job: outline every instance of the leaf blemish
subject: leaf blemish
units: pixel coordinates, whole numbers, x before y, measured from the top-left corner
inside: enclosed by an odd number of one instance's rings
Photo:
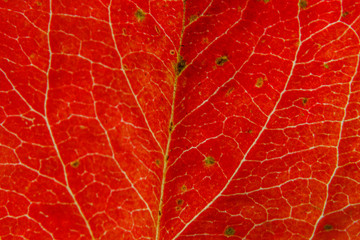
[[[169,130],[170,134],[173,130],[173,122],[172,121],[170,123]]]
[[[175,68],[175,72],[178,76],[181,73],[186,66],[186,63],[184,59],[182,59],[184,58],[180,56],[178,59],[178,61]]]
[[[228,89],[225,95],[227,98],[230,94],[231,95],[235,88],[233,87],[232,87]]]
[[[301,9],[306,9],[308,5],[308,2],[305,0],[299,0],[299,3],[298,4]]]
[[[303,98],[302,100],[302,104],[305,105],[307,104],[308,100],[308,98]]]
[[[209,43],[209,39],[207,37],[203,37],[201,41],[202,44],[208,44]]]
[[[176,211],[180,211],[182,209],[181,204],[182,206],[184,202],[185,201],[181,199],[177,199],[176,202],[177,206],[175,207]]]
[[[80,161],[78,160],[76,160],[72,162],[71,161],[70,166],[74,168],[78,168],[80,164]]]
[[[127,36],[127,31],[124,27],[122,30],[122,34],[123,36]]]
[[[154,25],[156,26],[154,27],[156,32],[159,34],[161,33],[160,28],[159,30],[158,26]]]
[[[227,227],[224,232],[224,235],[228,237],[234,235],[235,233],[235,229],[231,227]]]
[[[344,17],[345,17],[350,13],[346,11],[344,12],[343,12],[341,16]]]
[[[328,69],[329,67],[329,65],[325,63],[324,66],[324,68]]]
[[[138,21],[141,22],[145,19],[146,14],[142,9],[138,9],[135,13],[135,16]]]
[[[199,17],[196,15],[191,15],[189,18],[189,22],[191,23],[197,19]]]
[[[222,66],[228,61],[228,57],[224,55],[225,56],[222,56],[216,59],[215,63],[217,64],[215,65]]]
[[[182,185],[181,190],[182,192],[186,192],[187,190],[187,189],[186,185]]]
[[[256,82],[255,87],[260,88],[263,86],[265,79],[261,77],[257,79]]]
[[[331,231],[333,228],[333,226],[329,224],[325,224],[327,225],[324,225],[324,230],[327,231]]]
[[[215,164],[215,160],[214,157],[210,156],[206,157],[204,160],[205,166],[210,167],[208,166],[213,166]]]

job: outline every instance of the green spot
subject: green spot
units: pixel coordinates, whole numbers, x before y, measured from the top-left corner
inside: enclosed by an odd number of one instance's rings
[[[307,5],[308,7],[308,2],[305,0],[299,0],[299,3],[298,4],[301,9],[306,9]]]
[[[218,66],[222,66],[228,61],[228,57],[226,56],[222,56],[218,58],[217,58],[215,62]]]
[[[307,104],[308,100],[308,98],[303,98],[302,100],[302,104],[305,105]]]
[[[342,17],[345,17],[350,13],[346,11],[342,13]]]
[[[75,168],[79,167],[80,163],[79,160],[76,160],[70,163],[71,168],[72,167]]]
[[[215,160],[214,157],[210,156],[209,156],[205,158],[204,161],[205,165],[207,166],[211,166],[215,164]]]
[[[181,190],[182,192],[186,192],[187,190],[187,189],[186,185],[182,185]]]
[[[262,87],[264,83],[264,79],[261,77],[257,79],[256,82],[255,87],[260,88]]]
[[[324,66],[324,68],[328,69],[329,67],[329,65],[325,63]]]
[[[146,14],[142,9],[138,9],[135,13],[135,16],[138,21],[141,22],[145,19]]]
[[[182,56],[181,55],[178,59],[178,61],[176,65],[175,70],[176,75],[179,75],[183,70],[186,66],[186,63]]]
[[[325,231],[329,231],[333,229],[333,226],[329,224],[325,224],[327,225],[324,225],[324,229]]]
[[[197,19],[199,17],[196,15],[191,15],[189,18],[190,23],[191,23]]]
[[[250,129],[249,128],[248,133],[252,134],[250,133],[253,133],[253,131],[254,130]]]
[[[227,227],[224,232],[224,235],[227,236],[231,236],[235,234],[235,229],[231,227]]]
[[[264,0],[262,1],[266,4],[271,1],[269,0]]]

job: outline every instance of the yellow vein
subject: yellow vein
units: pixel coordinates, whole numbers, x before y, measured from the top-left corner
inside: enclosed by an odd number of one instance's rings
[[[339,152],[339,148],[340,142],[342,138],[344,126],[346,118],[347,108],[348,110],[350,100],[350,96],[353,91],[352,90],[352,84],[354,81],[354,79],[358,72],[359,68],[360,56],[360,52],[358,52],[358,57],[356,66],[356,70],[352,77],[350,82],[349,83],[349,93],[346,104],[344,110],[344,115],[341,122],[341,126],[339,132],[339,137],[337,145],[336,164],[336,165],[327,185],[326,198],[322,212],[314,226],[313,232],[311,238],[309,239],[313,239],[315,236],[315,232],[320,221],[325,215],[325,212],[326,206],[329,200],[329,186],[332,181],[336,175],[336,174],[338,167],[339,161],[339,157],[340,153]],[[344,23],[348,28],[345,32],[346,32],[350,29],[356,35],[358,40],[358,44],[360,44],[360,37],[357,33],[352,27],[351,25],[346,25],[348,24]]]
[[[188,222],[185,225],[178,233],[173,239],[174,240],[178,238],[192,222],[193,222],[206,210],[219,198],[224,195],[221,194],[227,189],[227,188],[236,175],[243,164],[246,160],[246,158],[248,155],[260,138],[265,130],[266,130],[271,118],[275,112],[284,94],[285,93],[291,77],[293,74],[294,69],[297,61],[299,50],[302,44],[300,40],[301,39],[300,24],[299,25],[299,44],[297,49],[295,55],[289,75],[283,90],[280,94],[279,98],[274,107],[272,111],[269,115],[263,127],[254,141],[247,151],[244,155],[240,163],[221,191],[200,211]]]
[[[175,102],[177,86],[178,79],[184,69],[183,68],[181,72],[177,72],[176,65],[175,68],[175,76],[173,92],[171,111],[170,119],[169,124],[169,134],[166,149],[164,156],[163,163],[163,173],[161,187],[160,197],[159,201],[158,216],[156,230],[156,240],[160,240],[160,231],[161,231],[160,227],[162,212],[163,205],[164,201],[163,196],[164,198],[164,192],[166,179],[167,167],[168,160],[171,140],[171,136],[173,131],[174,122],[173,124],[174,119],[175,103]],[[183,12],[182,27],[180,40],[179,49],[177,55],[177,63],[179,63],[182,59],[180,52],[182,44],[183,37],[185,26],[185,0],[183,2]]]
[[[92,230],[89,223],[84,214],[76,198],[69,185],[68,177],[67,176],[66,167],[62,158],[58,147],[53,134],[50,123],[49,123],[47,115],[47,105],[49,89],[49,74],[51,67],[52,60],[52,56],[53,54],[51,50],[50,39],[50,27],[52,19],[52,0],[50,0],[49,4],[50,8],[49,13],[49,20],[47,32],[47,39],[49,51],[49,63],[48,68],[46,74],[47,81],[47,85],[45,97],[45,104],[44,106],[45,116],[44,118],[51,138],[54,148],[61,163],[63,170],[66,184],[66,188],[73,200],[75,205],[84,221],[91,237],[91,239],[95,240]]]
[[[137,105],[142,114],[144,118],[144,120],[150,132],[161,151],[164,155],[164,151],[160,143],[157,139],[154,133],[151,128],[146,116],[141,106],[133,89],[129,79],[123,67],[123,58],[119,50],[115,37],[111,16],[111,9],[112,1],[110,1],[110,3],[108,7],[109,23],[109,25],[113,41],[114,41],[114,46],[117,53],[120,59],[121,70],[123,73],[127,82],[129,88],[132,94],[133,95]]]

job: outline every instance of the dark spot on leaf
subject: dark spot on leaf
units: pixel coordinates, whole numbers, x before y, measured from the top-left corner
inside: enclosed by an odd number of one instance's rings
[[[186,63],[184,59],[180,56],[178,59],[178,61],[175,68],[175,72],[178,76],[181,73],[186,66]]]
[[[208,44],[209,43],[209,39],[207,37],[203,37],[201,41],[202,44]]]
[[[225,95],[227,98],[230,94],[231,96],[231,94],[234,90],[236,88],[232,87],[228,89]]]
[[[328,69],[329,67],[329,65],[325,63],[324,66],[324,68]]]
[[[127,36],[127,31],[124,27],[122,30],[123,35],[126,36]]]
[[[159,34],[161,33],[160,28],[159,30],[158,26],[154,25],[156,26],[154,27],[156,32]]]
[[[261,77],[257,79],[256,82],[255,87],[260,88],[262,87],[264,83],[264,79]]]
[[[222,66],[228,61],[228,57],[226,56],[222,56],[218,58],[217,58],[215,62],[218,66]]]
[[[125,71],[128,70],[128,66],[125,64],[123,64],[123,68]]]
[[[175,54],[175,51],[174,50],[170,50],[170,54],[173,55]]]
[[[71,168],[72,167],[75,168],[79,167],[80,163],[80,161],[78,160],[76,160],[70,163]]]
[[[182,185],[181,190],[183,192],[187,191],[187,189],[186,185]]]
[[[160,212],[159,210],[158,215],[161,216],[162,214],[161,210]]]
[[[250,133],[253,133],[253,131],[254,130],[250,129],[249,128],[248,133],[252,134]]]
[[[263,0],[263,1],[265,4],[271,1],[269,0]]]
[[[302,104],[305,105],[307,104],[308,100],[308,98],[303,98],[302,100]]]
[[[179,206],[183,204],[184,202],[185,201],[181,199],[177,199],[176,202],[178,206],[179,204]]]
[[[175,209],[176,211],[180,211],[181,209],[181,207],[180,206],[176,206]]]
[[[161,163],[162,162],[158,159],[156,159],[155,162],[156,166],[159,167],[160,167]]]
[[[190,23],[191,23],[197,19],[199,17],[196,15],[191,15],[189,18]]]
[[[173,122],[171,121],[169,125],[169,132],[171,133],[173,130]]]
[[[214,157],[210,156],[209,156],[205,158],[204,161],[205,165],[207,166],[211,166],[215,164],[215,160]]]
[[[342,13],[342,17],[345,17],[350,13],[346,11]]]
[[[135,13],[135,16],[138,21],[141,22],[145,19],[146,14],[145,13],[142,9],[138,9]]]
[[[307,5],[308,7],[308,2],[305,0],[299,0],[299,3],[298,4],[301,9],[306,9]]]
[[[324,225],[324,230],[329,231],[333,229],[333,226],[329,224],[325,224],[327,225]]]
[[[235,234],[235,229],[231,227],[227,227],[225,230],[224,235],[227,236],[231,236]]]

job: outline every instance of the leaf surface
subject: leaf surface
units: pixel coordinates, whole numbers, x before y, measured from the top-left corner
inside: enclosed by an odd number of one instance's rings
[[[20,1],[2,0],[0,6],[0,239],[149,239],[159,240],[224,239],[358,239],[360,232],[360,169],[359,165],[360,87],[359,63],[360,39],[360,1],[320,1],[240,0],[132,1],[122,0],[82,1],[50,0]]]

